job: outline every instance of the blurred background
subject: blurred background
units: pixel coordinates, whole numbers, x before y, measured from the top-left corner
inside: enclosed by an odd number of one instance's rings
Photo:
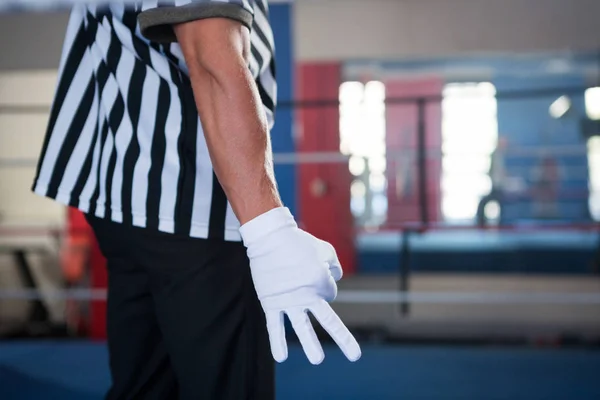
[[[285,202],[305,229],[335,246],[346,272],[334,308],[363,344],[364,357],[358,364],[347,363],[334,345],[327,347],[325,365],[311,368],[297,345],[286,363],[278,367],[278,393],[280,399],[600,399],[600,49],[600,2],[594,0],[298,0],[270,2],[277,52],[280,107],[272,137],[278,183]],[[109,383],[105,345],[105,273],[103,261],[81,215],[29,192],[51,105],[68,13],[66,7],[42,7],[31,1],[25,6],[3,8],[0,20],[0,399],[100,399]]]

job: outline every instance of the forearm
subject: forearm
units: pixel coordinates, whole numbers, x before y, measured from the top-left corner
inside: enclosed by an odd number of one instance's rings
[[[197,106],[215,172],[229,200],[236,215],[242,224],[275,207],[281,206],[274,176],[271,149],[266,119],[256,86],[247,68],[242,63],[238,71],[221,72],[217,77],[199,66],[191,69],[191,79]]]
[[[263,213],[281,205],[274,177],[271,149],[265,112],[254,80],[247,66],[250,49],[249,31],[239,24],[225,20],[212,19],[192,24],[176,25],[175,29],[187,62],[196,104],[214,169],[217,176],[238,219],[243,224]]]

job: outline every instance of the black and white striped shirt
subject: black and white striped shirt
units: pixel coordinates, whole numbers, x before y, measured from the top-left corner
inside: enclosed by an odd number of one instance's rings
[[[270,127],[273,125],[276,93],[273,34],[269,23],[267,0],[142,0],[129,7],[123,5],[97,6],[83,5],[74,7],[68,26],[59,71],[59,80],[33,189],[36,194],[46,196],[95,216],[130,225],[201,238],[217,238],[234,241],[239,240],[239,224],[213,171],[192,91],[187,68],[180,46],[175,41],[171,24],[211,17],[225,17],[239,20],[251,29],[252,54],[249,68],[256,80]]]

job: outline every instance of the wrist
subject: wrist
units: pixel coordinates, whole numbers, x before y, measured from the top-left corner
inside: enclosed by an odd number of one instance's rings
[[[280,207],[273,208],[259,215],[241,226],[239,230],[245,246],[248,247],[254,243],[271,234],[285,228],[297,228],[296,222],[290,211],[287,207],[280,206]]]
[[[246,201],[246,206],[239,207],[237,212],[240,223],[242,226],[262,215],[274,209],[283,207],[282,203],[276,195],[274,195],[264,199],[256,199],[252,201]]]
[[[233,190],[225,191],[230,192],[232,205],[241,225],[245,224],[261,215],[266,213],[273,209],[283,207],[274,179],[269,178],[267,175],[261,173],[259,177],[252,177],[246,182],[244,187]]]

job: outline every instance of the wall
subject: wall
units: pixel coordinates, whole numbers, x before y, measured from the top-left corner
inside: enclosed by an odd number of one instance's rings
[[[20,275],[16,273],[15,259],[9,250],[15,248],[32,249],[27,255],[30,271],[39,288],[47,290],[57,290],[62,281],[57,260],[57,240],[49,234],[43,234],[40,228],[49,227],[58,227],[64,223],[64,208],[51,201],[32,194],[31,189],[35,172],[35,160],[41,147],[47,122],[47,111],[52,100],[56,76],[56,70],[46,70],[24,73],[18,71],[4,72],[0,70],[0,290],[14,290],[26,284]],[[20,300],[4,300],[0,302],[0,320],[7,323],[25,321],[30,309],[31,302]],[[64,319],[65,300],[45,298],[44,303],[53,321],[59,322]],[[29,114],[23,112],[23,107],[38,107],[42,111]]]
[[[13,224],[57,225],[61,223],[64,217],[64,209],[49,200],[32,195],[31,190],[36,168],[35,161],[38,157],[45,133],[48,115],[46,110],[51,106],[57,73],[54,69],[24,72],[0,72],[0,223]],[[31,107],[41,109],[35,112],[27,111]]]
[[[295,78],[294,74],[293,33],[292,21],[293,15],[293,8],[286,4],[275,4],[270,7],[270,16],[275,38],[278,88],[278,102],[288,102],[294,98],[294,84]],[[286,106],[277,108],[275,126],[271,133],[272,144],[274,153],[291,153],[295,151],[295,145],[293,137],[293,128],[294,110]],[[296,178],[297,170],[296,165],[276,165],[275,171],[281,196],[285,204],[294,214],[298,214]]]
[[[596,0],[354,0],[307,1],[300,0],[295,3],[296,56],[301,60],[320,60],[423,57],[432,57],[474,53],[517,52],[534,52],[571,49],[578,50],[599,50],[600,25],[597,17],[600,13],[600,1]]]
[[[65,208],[56,203],[32,194],[30,190],[35,172],[35,163],[39,155],[46,127],[49,109],[53,98],[59,61],[68,15],[61,13],[5,14],[0,16],[0,62],[0,213],[4,213],[4,223],[10,224],[63,225],[65,217]],[[40,110],[33,112],[24,110],[33,107]],[[22,164],[15,167],[15,162]]]
[[[0,14],[0,55],[0,70],[23,70],[55,69],[58,67],[63,41],[68,19],[68,13],[63,12],[43,13]]]
[[[594,0],[354,0],[295,0],[293,10],[294,53],[298,60],[330,60],[349,59],[425,57],[479,53],[516,52],[540,52],[571,49],[576,50],[599,50],[600,25],[597,17],[600,13],[600,1]],[[0,15],[0,52],[12,57],[0,57],[0,69],[26,67],[31,68],[44,68],[57,63],[67,17],[65,12],[49,13],[13,14]],[[272,8],[281,6],[273,3]]]

